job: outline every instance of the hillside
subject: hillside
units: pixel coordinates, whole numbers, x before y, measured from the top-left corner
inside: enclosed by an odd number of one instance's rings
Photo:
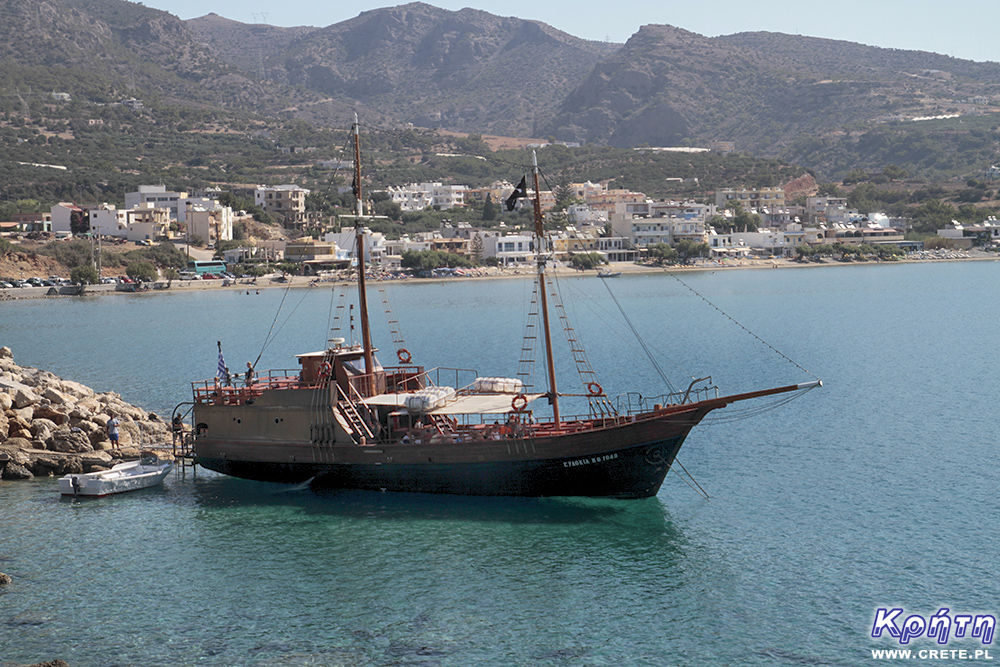
[[[784,156],[803,135],[822,137],[867,125],[941,114],[1000,112],[1000,64],[970,62],[933,54],[875,48],[830,40],[760,33],[707,38],[672,26],[643,26],[619,52],[605,59],[565,101],[556,120],[545,131],[565,140],[578,140],[622,146],[675,144],[686,141],[702,145],[716,138],[735,142],[738,149],[761,155]],[[973,104],[967,101],[976,96],[987,98],[987,103]]]
[[[875,173],[894,163],[914,177],[935,180],[977,177],[1000,158],[1000,64],[965,61],[930,53],[882,49],[839,41],[766,33],[748,33],[712,38],[664,25],[645,25],[623,45],[584,41],[541,23],[469,9],[449,11],[418,2],[369,11],[332,26],[287,28],[236,22],[212,13],[189,21],[124,0],[8,0],[0,5],[0,159],[0,174],[8,196],[29,196],[40,189],[69,198],[121,191],[134,182],[165,181],[206,183],[247,182],[307,170],[306,161],[279,150],[291,146],[315,148],[312,158],[335,157],[343,134],[357,112],[367,125],[401,133],[399,138],[383,142],[385,164],[400,162],[395,176],[417,175],[464,181],[487,178],[484,168],[433,159],[463,141],[420,133],[428,129],[444,133],[549,138],[622,148],[732,142],[739,154],[790,162],[813,171],[820,180],[835,180],[858,168]],[[631,170],[623,153],[621,165],[602,165],[600,172],[622,180]],[[20,162],[72,167],[77,173],[45,172]],[[466,149],[489,150],[473,136]],[[912,122],[925,116],[955,116],[951,119]],[[519,143],[490,139],[492,145]]]
[[[467,132],[534,136],[540,126],[549,122],[555,108],[600,59],[618,47],[579,39],[538,22],[499,17],[472,8],[449,12],[420,2],[365,12],[353,19],[317,30],[275,28],[265,31],[256,26],[220,26],[199,18],[191,21],[196,35],[232,63],[264,73],[269,80],[305,88],[333,98],[349,100],[372,109],[380,109],[397,122]]]

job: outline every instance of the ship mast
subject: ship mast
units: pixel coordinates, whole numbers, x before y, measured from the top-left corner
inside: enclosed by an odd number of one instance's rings
[[[363,220],[363,201],[361,183],[361,165],[359,123],[356,113],[353,127],[354,141],[354,192],[356,199],[356,249],[358,266],[359,314],[361,324],[363,352],[368,389],[368,395],[373,395],[375,391],[374,375],[375,367],[368,313],[365,279],[365,244]]]
[[[547,304],[547,289],[545,273],[546,260],[543,254],[545,239],[541,209],[539,179],[539,172],[536,154],[533,150],[533,175],[535,196],[533,201],[536,243],[536,259],[540,292],[540,313],[543,325],[549,391],[548,396],[552,406],[554,423],[558,427],[560,420],[560,415],[549,320]]]

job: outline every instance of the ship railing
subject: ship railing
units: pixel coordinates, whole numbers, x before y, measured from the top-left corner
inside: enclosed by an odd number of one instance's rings
[[[194,402],[204,404],[239,405],[251,402],[257,398],[265,391],[273,389],[284,389],[302,386],[298,369],[278,369],[265,371],[253,378],[251,384],[247,385],[241,379],[237,379],[234,384],[225,384],[218,378],[208,380],[192,382]]]
[[[454,416],[429,415],[428,422],[419,428],[403,429],[397,431],[393,436],[405,444],[437,444],[450,443],[457,444],[488,440],[515,440],[539,438],[583,432],[629,423],[631,419],[625,416],[605,417],[596,418],[591,415],[572,415],[561,418],[558,424],[550,419],[543,418],[536,421],[530,411],[513,414],[478,414],[473,422],[464,421],[460,425]]]
[[[635,392],[630,392],[618,398],[619,413],[629,415],[647,412],[663,406],[693,403],[720,397],[719,389],[711,383],[711,377],[693,380],[687,389],[653,396],[648,396]],[[699,386],[694,385],[702,382],[709,383]]]

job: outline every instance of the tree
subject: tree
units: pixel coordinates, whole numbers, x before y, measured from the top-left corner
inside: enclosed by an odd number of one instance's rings
[[[126,268],[126,275],[137,282],[152,282],[156,280],[157,276],[156,270],[151,263],[143,261],[129,263]]]
[[[575,193],[569,180],[564,177],[559,182],[554,189],[555,205],[555,210],[564,210],[575,201]]]
[[[167,288],[170,288],[172,284],[173,280],[179,279],[180,275],[178,270],[172,267],[169,267],[164,272],[164,277],[168,282]]]
[[[488,193],[483,206],[481,215],[483,221],[490,221],[495,220],[498,212],[497,204],[492,199],[491,195]]]
[[[647,248],[647,257],[654,260],[659,264],[675,262],[678,257],[678,251],[666,243],[658,243]]]
[[[571,256],[570,261],[570,266],[575,269],[580,270],[588,270],[593,269],[602,264],[609,264],[608,260],[598,253],[578,253]]]
[[[402,216],[402,210],[400,205],[390,199],[384,199],[386,200],[376,201],[374,207],[374,214],[380,216],[384,216],[396,221],[400,220]]]
[[[90,264],[82,264],[72,269],[70,276],[71,282],[78,285],[98,284],[99,277],[96,269]]]
[[[698,256],[704,256],[710,249],[707,243],[694,241],[689,239],[682,239],[676,243],[675,247],[681,258],[685,260]]]
[[[934,199],[923,204],[915,209],[912,216],[912,227],[914,231],[924,234],[934,234],[938,229],[942,229],[957,216],[957,210],[950,204]]]
[[[893,164],[889,164],[884,167],[882,173],[891,181],[906,179],[909,173],[901,167]]]
[[[90,226],[89,215],[80,211],[73,211],[70,216],[70,229],[73,234],[83,234],[89,232]]]
[[[470,255],[477,264],[482,263],[484,251],[485,253],[484,243],[480,233],[477,232],[471,240],[470,247]]]

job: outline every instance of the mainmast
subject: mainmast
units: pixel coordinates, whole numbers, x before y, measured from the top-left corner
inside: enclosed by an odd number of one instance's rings
[[[354,154],[354,194],[356,198],[356,248],[358,268],[359,306],[359,315],[361,323],[363,351],[369,396],[375,393],[374,373],[375,367],[368,313],[365,279],[365,243],[363,219],[363,201],[361,183],[361,165],[359,123],[356,113],[353,127],[355,156]]]
[[[553,418],[557,427],[560,422],[560,415],[549,320],[547,305],[547,287],[545,273],[546,259],[543,254],[545,239],[541,209],[539,178],[539,172],[536,153],[533,151],[534,209],[535,234],[536,238],[536,259],[540,292],[540,304],[543,327],[547,367],[548,385],[549,390],[548,394],[553,410]]]

